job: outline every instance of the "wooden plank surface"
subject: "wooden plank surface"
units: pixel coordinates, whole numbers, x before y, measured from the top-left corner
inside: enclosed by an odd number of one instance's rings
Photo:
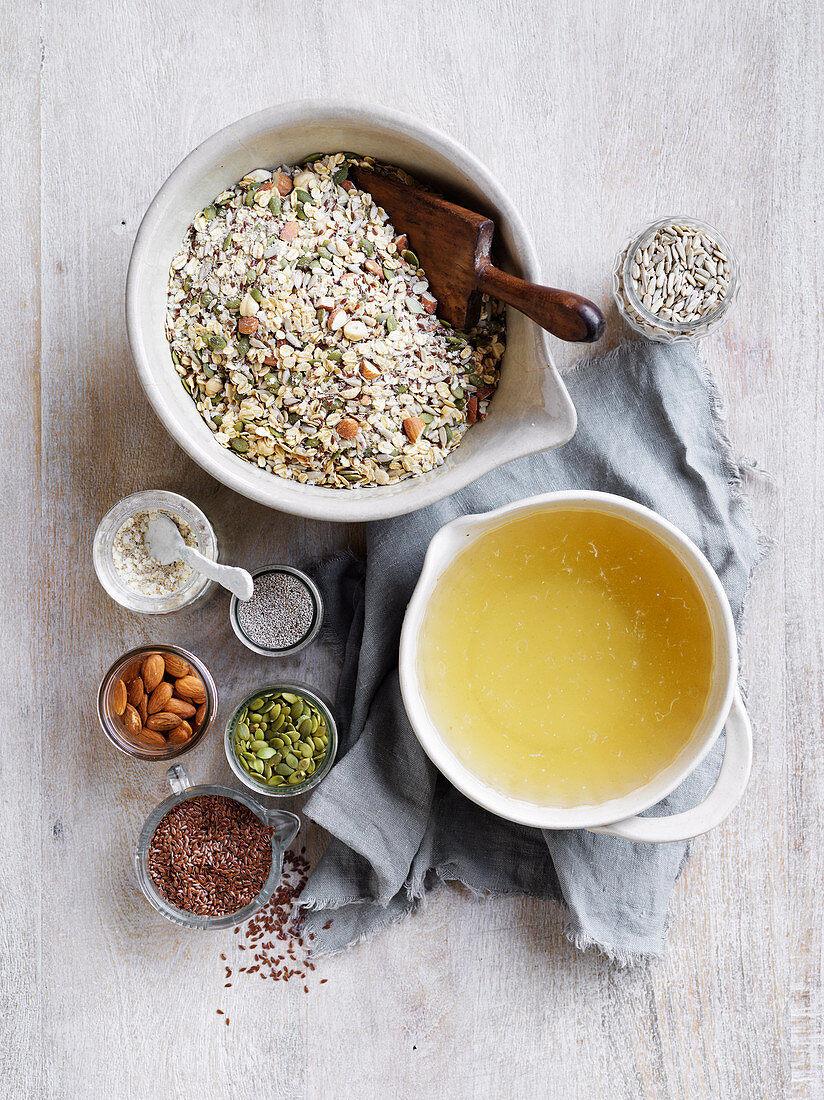
[[[423,2],[148,3],[4,3],[2,191],[7,254],[2,276],[9,318],[2,354],[9,417],[3,425],[6,515],[2,559],[15,572],[7,586],[2,671],[3,993],[0,1094],[27,1098],[281,1097],[618,1098],[821,1096],[822,1092],[822,586],[822,236],[816,216],[822,95],[820,4],[759,0],[745,11],[714,4],[500,0]],[[102,512],[123,494],[149,485],[181,490],[202,505],[218,526],[226,556],[250,565],[271,557],[306,563],[361,540],[361,532],[269,513],[216,485],[179,451],[150,413],[131,366],[122,314],[124,276],[134,232],[153,193],[185,153],[220,125],[275,101],[351,96],[388,104],[450,131],[504,178],[537,241],[547,281],[608,303],[610,263],[625,235],[663,212],[694,212],[724,229],[740,251],[746,286],[734,321],[702,346],[729,406],[733,444],[759,462],[750,479],[756,516],[774,544],[750,595],[743,655],[756,734],[755,774],[745,802],[725,826],[698,843],[675,892],[667,958],[624,972],[567,944],[558,910],[526,899],[479,902],[458,889],[445,890],[411,921],[320,966],[309,990],[240,978],[224,990],[221,950],[237,962],[233,935],[183,935],[154,921],[129,872],[138,827],[163,793],[163,769],[121,760],[101,741],[92,709],[97,680],[111,659],[132,643],[152,639],[188,644],[211,662],[229,704],[260,671],[230,636],[223,599],[159,624],[121,612],[95,584],[90,539]],[[288,667],[331,691],[337,670],[333,653],[316,646]],[[185,759],[195,778],[229,777],[217,736]],[[610,306],[610,344],[626,336]],[[582,353],[558,346],[562,366]]]

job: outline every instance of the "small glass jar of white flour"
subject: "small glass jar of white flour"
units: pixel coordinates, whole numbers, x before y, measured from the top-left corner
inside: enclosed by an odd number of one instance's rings
[[[166,614],[202,601],[214,590],[214,584],[182,562],[163,565],[150,556],[145,544],[145,534],[150,520],[161,514],[169,516],[177,526],[186,543],[195,547],[211,559],[218,560],[217,538],[208,519],[198,507],[181,495],[163,490],[147,490],[130,495],[119,502],[102,519],[94,538],[93,559],[98,579],[112,598],[129,610],[144,614]]]

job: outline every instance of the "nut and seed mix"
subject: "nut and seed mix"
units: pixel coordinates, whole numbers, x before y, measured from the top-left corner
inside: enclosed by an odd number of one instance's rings
[[[469,333],[459,333],[436,317],[437,302],[406,238],[397,234],[385,211],[346,177],[353,157],[339,153],[317,157],[302,165],[254,171],[222,193],[195,218],[171,264],[166,329],[175,368],[218,442],[244,459],[287,479],[336,488],[382,485],[434,469],[459,444],[469,426],[484,417],[498,381],[505,340],[503,307],[484,298],[479,324]],[[376,167],[369,158],[356,163]]]

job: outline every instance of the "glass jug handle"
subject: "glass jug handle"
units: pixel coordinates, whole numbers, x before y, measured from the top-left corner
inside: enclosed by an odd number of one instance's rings
[[[166,775],[173,794],[180,794],[192,787],[192,782],[185,768],[179,764],[175,764],[168,768]]]

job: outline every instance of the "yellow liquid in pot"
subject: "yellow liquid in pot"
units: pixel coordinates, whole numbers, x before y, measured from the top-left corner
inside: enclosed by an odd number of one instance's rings
[[[635,790],[672,763],[690,741],[704,713],[712,684],[714,641],[709,614],[697,586],[684,565],[660,540],[628,520],[587,509],[569,508],[515,519],[485,534],[458,555],[438,581],[420,635],[419,668],[426,706],[444,741],[474,775],[501,792],[538,805],[574,806],[600,802]]]

